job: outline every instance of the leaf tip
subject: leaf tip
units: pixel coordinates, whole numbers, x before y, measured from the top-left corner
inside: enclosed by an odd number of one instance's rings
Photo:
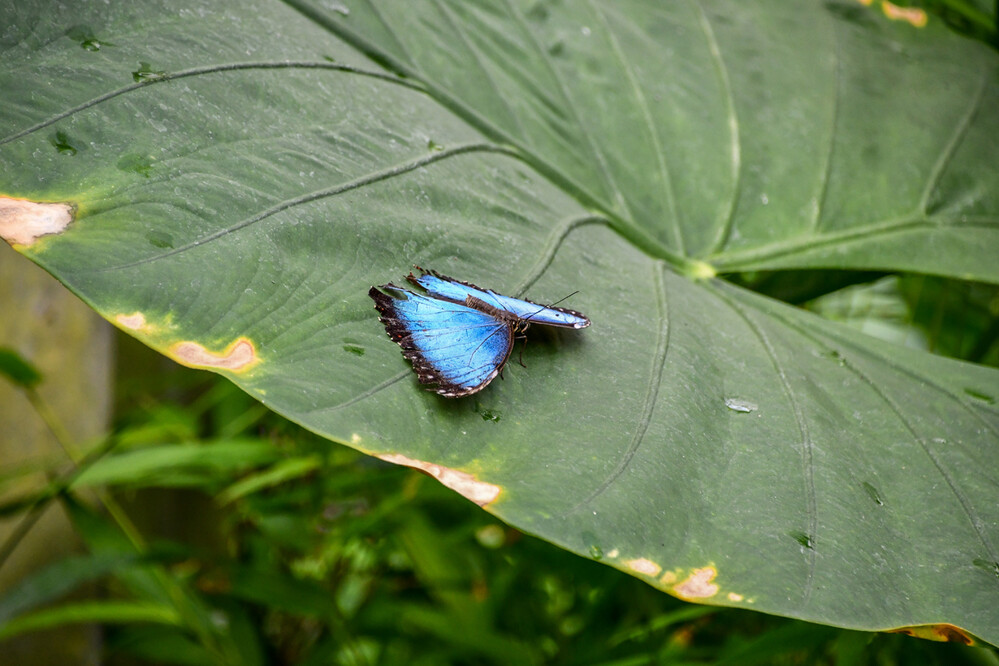
[[[30,389],[35,387],[43,379],[39,370],[13,349],[0,347],[0,375],[6,376],[15,385]]]

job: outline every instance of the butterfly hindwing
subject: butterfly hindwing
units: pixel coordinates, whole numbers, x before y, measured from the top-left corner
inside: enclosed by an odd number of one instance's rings
[[[447,397],[458,397],[479,391],[498,375],[509,356],[513,343],[513,328],[509,320],[476,309],[459,302],[419,294],[388,284],[381,288],[400,295],[396,298],[373,287],[369,292],[389,336],[402,347],[404,356],[411,361],[421,383],[433,385],[436,392]]]
[[[472,296],[529,323],[533,323],[572,328],[584,328],[590,325],[589,319],[580,313],[567,309],[541,305],[527,300],[500,295],[495,292],[430,271],[417,267],[424,274],[418,277],[410,274],[408,279],[426,290],[430,295],[458,303],[464,303],[468,295]]]

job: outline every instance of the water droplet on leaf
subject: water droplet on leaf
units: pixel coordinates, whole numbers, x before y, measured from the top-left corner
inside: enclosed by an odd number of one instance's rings
[[[752,402],[746,400],[735,398],[726,398],[724,401],[726,406],[731,410],[738,412],[747,413],[755,411],[758,409],[758,405]]]
[[[133,80],[138,83],[143,82],[151,82],[162,78],[166,76],[165,71],[155,70],[152,69],[150,64],[146,62],[139,62],[140,68],[132,73]]]
[[[812,537],[804,532],[798,531],[793,531],[788,534],[797,541],[803,548],[814,549]]]
[[[145,156],[133,153],[124,155],[120,158],[116,164],[117,168],[123,171],[136,173],[149,179],[152,168],[151,159]]]
[[[999,579],[999,562],[978,558],[973,560],[974,566],[981,568],[993,574]]]
[[[99,40],[95,35],[93,30],[89,26],[83,25],[76,25],[67,30],[66,34],[68,38],[76,42],[85,50],[92,52],[98,51],[104,46],[114,46],[114,44],[104,41]]]
[[[61,154],[72,156],[78,152],[76,147],[71,144],[67,134],[62,131],[57,131],[54,136],[50,138],[50,142],[57,150]]]
[[[874,502],[879,506],[883,506],[884,503],[877,489],[871,484],[867,482],[863,482],[861,485]]]
[[[165,249],[174,247],[172,236],[170,234],[160,231],[151,231],[146,236],[150,244],[158,248]]]
[[[491,411],[487,409],[477,409],[477,411],[483,420],[491,422],[497,422],[501,420],[500,414]]]

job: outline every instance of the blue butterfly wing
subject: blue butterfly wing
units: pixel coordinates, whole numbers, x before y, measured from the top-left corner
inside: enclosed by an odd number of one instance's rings
[[[424,274],[418,277],[409,274],[409,280],[425,289],[431,295],[457,303],[464,303],[467,296],[473,296],[499,309],[510,313],[527,322],[580,329],[590,325],[590,320],[580,313],[572,310],[541,305],[530,301],[504,296],[490,290],[482,289],[471,284],[456,280],[432,271],[428,271],[417,267]]]
[[[389,284],[380,287],[402,296],[397,298],[372,287],[369,293],[390,337],[402,347],[404,356],[411,361],[421,383],[433,385],[436,392],[447,397],[459,397],[480,391],[501,372],[513,346],[513,329],[507,322],[465,305],[416,293]]]

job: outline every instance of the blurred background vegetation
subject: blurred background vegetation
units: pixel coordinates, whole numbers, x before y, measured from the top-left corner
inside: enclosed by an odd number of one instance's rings
[[[4,246],[0,251],[0,295],[5,305],[0,331],[0,652],[4,663],[211,664],[581,664],[611,666],[660,664],[999,664],[995,649],[915,639],[895,633],[856,632],[754,613],[683,603],[615,569],[575,556],[507,526],[430,478],[338,446],[288,422],[215,375],[183,368],[105,325],[39,269]],[[736,282],[890,341],[999,368],[999,287],[924,276],[825,271],[735,275]],[[928,0],[919,4],[972,37],[997,46],[996,5],[988,0]]]

